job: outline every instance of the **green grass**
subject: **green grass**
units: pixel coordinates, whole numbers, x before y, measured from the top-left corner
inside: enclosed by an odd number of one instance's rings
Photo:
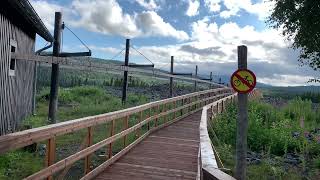
[[[320,110],[312,110],[311,101],[296,98],[288,102],[284,108],[276,108],[268,104],[260,102],[250,102],[248,117],[249,122],[248,131],[248,146],[249,150],[263,155],[261,164],[257,165],[248,165],[247,179],[302,179],[301,173],[304,169],[308,169],[306,177],[311,178],[315,178],[315,174],[320,171],[320,144],[315,141],[309,142],[303,136],[304,133],[320,126]],[[234,174],[235,159],[236,129],[237,109],[235,105],[230,105],[225,112],[212,121],[214,132],[218,138],[215,137],[212,131],[210,133],[212,140],[219,152],[224,165],[232,170],[231,174]],[[300,154],[302,162],[297,169],[291,168],[287,171],[283,168],[282,156],[288,152]],[[299,132],[301,136],[297,138],[292,137],[292,132]],[[300,127],[300,119],[304,118],[304,127]]]
[[[124,107],[122,104],[121,99],[110,94],[103,89],[98,87],[88,86],[79,86],[81,87],[67,88],[59,88],[59,97],[58,120],[60,122],[71,120],[78,118],[110,112],[146,103],[150,100],[144,95],[128,94],[127,103]],[[0,156],[0,179],[21,179],[38,171],[44,167],[44,156],[40,157],[38,152],[32,153],[21,150],[13,151]],[[62,149],[63,155],[57,155],[57,160],[62,159],[78,151],[87,133],[87,129],[82,130],[57,137],[56,145],[58,149]],[[48,110],[48,105],[49,89],[45,88],[39,92],[37,98],[38,102],[36,115],[28,117],[23,121],[23,125],[27,125],[34,128],[43,126],[48,124],[47,118]],[[93,137],[94,143],[98,142],[108,137],[110,133],[110,124],[105,123],[94,127]],[[123,148],[123,140],[119,139],[113,146],[113,152],[115,153],[119,151]],[[117,119],[116,124],[116,132],[120,132],[122,129],[122,125],[123,121]],[[130,117],[129,125],[131,126],[135,124],[137,120],[137,114]],[[128,137],[128,144],[136,139],[135,134],[131,133]],[[38,146],[47,143],[45,142],[37,144]],[[96,155],[94,159],[100,159]]]

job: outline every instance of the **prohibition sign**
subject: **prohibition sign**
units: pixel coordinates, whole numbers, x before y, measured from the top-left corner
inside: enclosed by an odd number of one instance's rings
[[[253,90],[256,85],[256,78],[255,74],[251,71],[247,69],[239,69],[232,74],[231,79],[231,84],[234,90],[240,93],[248,93]]]

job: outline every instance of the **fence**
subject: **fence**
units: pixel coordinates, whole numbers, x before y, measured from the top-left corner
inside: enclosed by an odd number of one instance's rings
[[[25,179],[41,179],[46,178],[51,179],[53,175],[62,170],[67,169],[73,164],[81,159],[85,159],[85,176],[81,179],[91,179],[104,170],[108,166],[114,162],[131,149],[135,145],[141,141],[151,133],[157,130],[183,118],[199,110],[204,106],[217,100],[233,94],[229,88],[219,88],[189,94],[168,99],[158,101],[131,108],[99,115],[95,116],[87,117],[28,130],[10,134],[0,137],[0,153],[4,153],[8,151],[24,147],[38,142],[47,141],[46,156],[46,165],[47,167]],[[85,148],[74,154],[62,160],[55,162],[55,137],[82,130],[87,128],[87,134],[85,138]],[[110,124],[110,136],[95,144],[93,144],[94,127],[105,123]],[[92,170],[91,165],[90,155],[101,148],[106,148],[105,161],[99,166]],[[112,146],[115,141],[123,139],[123,149],[116,154],[112,154]],[[115,123],[122,120],[123,122],[121,132],[115,133]],[[134,115],[138,115],[138,120],[129,128],[129,118]],[[136,140],[129,144],[127,139],[128,135],[133,133],[137,136]],[[143,133],[143,129],[147,130]],[[150,126],[153,123],[153,127]]]

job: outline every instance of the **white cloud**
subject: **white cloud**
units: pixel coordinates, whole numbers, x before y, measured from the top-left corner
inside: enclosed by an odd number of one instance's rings
[[[227,10],[225,10],[220,13],[220,17],[225,18],[229,18],[232,16],[238,16],[241,9],[249,13],[257,15],[260,20],[263,20],[270,15],[270,12],[274,6],[274,2],[272,1],[261,0],[263,2],[253,3],[252,0],[223,0],[223,3]]]
[[[157,3],[153,0],[148,0],[150,1],[144,0],[135,0],[139,5],[147,9],[148,10],[157,10],[161,8],[156,4]]]
[[[53,29],[54,11],[64,11],[63,17],[65,22],[74,26],[83,28],[93,32],[111,35],[116,35],[130,38],[137,37],[157,36],[160,37],[170,37],[175,38],[181,41],[186,40],[189,38],[188,34],[184,31],[175,29],[170,23],[165,22],[163,18],[154,11],[145,11],[133,14],[132,15],[125,13],[116,0],[73,0],[71,5],[62,6],[41,0],[33,0],[32,3],[37,12],[44,21],[46,25],[49,29]],[[148,2],[138,0],[138,1],[155,8],[155,1],[152,0]]]
[[[194,16],[199,14],[200,1],[198,0],[188,0],[188,8],[186,12],[186,15],[189,16]]]
[[[185,40],[189,39],[189,37],[187,33],[183,31],[176,30],[171,24],[164,22],[164,21],[156,12],[152,11],[145,11],[135,16],[135,20],[137,25],[144,33],[144,35],[149,36],[156,35],[168,37],[173,37],[179,40]]]
[[[56,11],[59,11],[64,13],[68,13],[66,9],[59,5],[54,3],[48,3],[47,1],[43,0],[31,0],[30,2],[44,23],[47,28],[51,31],[53,31],[54,27],[53,28],[54,20],[54,15]]]
[[[221,8],[220,2],[222,1],[220,0],[204,0],[205,5],[209,10],[211,12],[219,12]]]

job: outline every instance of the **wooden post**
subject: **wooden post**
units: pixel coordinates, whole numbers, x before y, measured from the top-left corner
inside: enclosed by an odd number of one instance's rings
[[[173,104],[173,109],[175,110],[176,108],[176,101],[174,101]],[[173,119],[176,119],[176,110],[175,112],[174,110],[174,115]]]
[[[109,123],[111,123],[110,128],[110,136],[111,138],[114,134],[115,130],[115,120],[113,120]],[[108,154],[109,152],[108,156],[109,160],[113,155],[112,150],[112,143],[109,144]]]
[[[159,113],[160,109],[159,104],[156,109],[155,107],[155,115],[159,114],[160,112]],[[159,126],[158,125],[158,118],[155,118],[155,127]]]
[[[52,124],[56,123],[56,114],[58,103],[58,89],[59,83],[58,85],[59,79],[59,64],[52,64],[51,81],[50,98],[49,107],[48,120],[50,124]],[[55,12],[55,16],[54,33],[53,52],[53,56],[54,56],[58,57],[60,52],[60,45],[62,26],[62,16],[61,12]]]
[[[194,84],[194,92],[198,91],[197,90],[197,81],[195,81]],[[197,78],[198,71],[198,67],[196,64],[195,74],[195,78]]]
[[[151,120],[150,120],[147,125],[147,129],[149,132],[150,128],[150,124]],[[151,117],[151,106],[149,109],[149,117]]]
[[[247,145],[247,141],[248,119],[248,95],[246,94],[239,93],[238,96],[238,112],[237,129],[236,150],[236,161],[235,178],[239,180],[244,180],[246,177],[246,167]],[[246,69],[247,67],[247,47],[245,46],[238,46],[238,69]]]
[[[173,97],[173,77],[170,77],[170,97]],[[173,70],[174,60],[174,56],[171,56],[171,65],[170,72],[172,76],[173,74]]]
[[[143,120],[143,112],[145,111],[140,111],[139,116],[139,122],[140,124]],[[137,131],[137,137],[140,137],[142,133],[141,130],[142,132],[142,127],[140,127]]]
[[[220,76],[219,80],[219,84],[222,84],[222,80]]]
[[[122,104],[125,104],[126,102],[127,96],[128,80],[128,71],[124,71],[123,85],[122,94]],[[126,39],[126,45],[125,58],[125,62],[124,66],[128,67],[129,63],[129,55],[130,43],[130,39]]]
[[[124,125],[123,131],[124,130],[128,129],[128,126],[129,116],[126,116],[123,121]],[[125,149],[126,146],[127,140],[127,135],[125,135],[123,139],[123,143]]]
[[[212,82],[213,78],[213,74],[214,73],[210,72],[210,82]],[[211,90],[212,87],[212,84],[209,85]]]
[[[88,127],[86,147],[90,147],[92,145],[93,141],[93,127]],[[85,169],[85,174],[88,174],[91,170],[90,166],[91,162],[91,160],[90,155],[89,155],[85,157],[85,166],[84,171]]]
[[[53,164],[55,163],[55,149],[56,151],[55,137],[48,139],[48,141],[46,151],[46,167],[48,167]],[[52,180],[53,178],[54,177],[50,176],[46,179],[48,180]]]

